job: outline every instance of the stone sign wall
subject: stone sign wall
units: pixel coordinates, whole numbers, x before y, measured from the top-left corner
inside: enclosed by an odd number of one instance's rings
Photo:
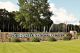
[[[49,32],[0,32],[0,42],[10,42],[11,40],[9,39],[16,37],[14,38],[19,38],[25,40],[27,40],[32,37],[38,37],[43,38],[49,36],[54,37],[58,39],[60,39],[66,34],[63,32],[54,32],[56,33],[52,32],[53,33]]]

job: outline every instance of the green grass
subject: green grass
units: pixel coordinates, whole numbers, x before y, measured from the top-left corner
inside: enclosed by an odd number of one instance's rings
[[[80,53],[80,40],[72,40],[70,41],[64,41],[50,42],[28,42],[14,43],[0,43],[0,53]]]

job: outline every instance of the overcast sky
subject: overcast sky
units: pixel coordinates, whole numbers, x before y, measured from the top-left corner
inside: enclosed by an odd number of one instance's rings
[[[50,3],[50,8],[51,6],[50,11],[52,11],[54,15],[52,17],[51,15],[51,20],[53,20],[53,22],[58,24],[59,23],[64,23],[75,24],[79,24],[80,16],[80,0],[51,0],[47,1]],[[19,8],[17,4],[18,2],[18,0],[0,0],[0,8],[4,8],[9,11],[18,11]]]

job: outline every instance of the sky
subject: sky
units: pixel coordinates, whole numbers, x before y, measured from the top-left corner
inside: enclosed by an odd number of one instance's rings
[[[74,24],[75,26],[75,24],[79,25],[80,15],[80,6],[79,8],[80,4],[80,0],[50,0],[48,1],[50,5],[50,9],[49,9],[54,15],[51,16],[51,20],[53,20],[53,22],[57,24],[61,23]],[[10,12],[13,11],[18,11],[19,9],[18,4],[17,6],[18,0],[0,0],[0,8],[4,8]]]

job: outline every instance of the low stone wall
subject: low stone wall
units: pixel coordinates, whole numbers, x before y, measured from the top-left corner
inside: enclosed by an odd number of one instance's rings
[[[9,42],[10,38],[12,37],[12,33],[6,32],[0,32],[0,42]]]
[[[49,36],[54,37],[58,39],[60,39],[67,33],[63,32],[0,32],[0,42],[10,42],[12,37],[13,39],[14,37],[20,39],[24,41],[26,41],[33,37],[37,37],[44,38]]]

